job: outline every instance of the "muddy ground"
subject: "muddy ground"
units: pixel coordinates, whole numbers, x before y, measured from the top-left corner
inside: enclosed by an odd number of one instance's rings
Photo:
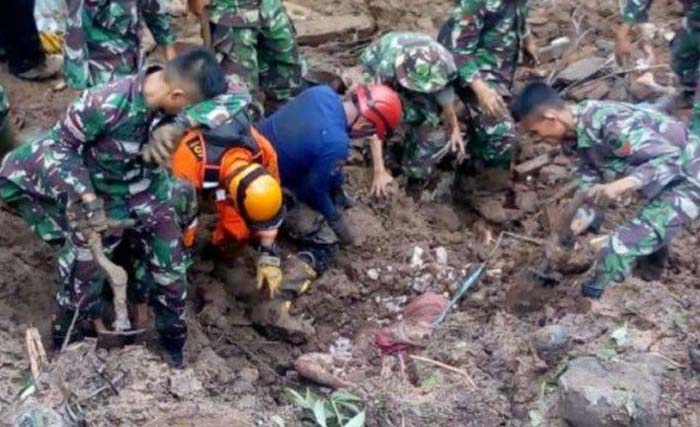
[[[18,396],[29,384],[29,363],[24,344],[25,331],[34,325],[47,338],[56,278],[53,250],[37,241],[18,219],[0,211],[0,341],[0,425],[12,425],[14,415],[35,404],[53,408],[59,414],[74,412],[92,426],[293,426],[314,425],[282,394],[285,387],[326,393],[330,390],[301,379],[292,367],[295,358],[306,352],[332,352],[339,370],[359,387],[353,391],[364,399],[368,426],[554,426],[700,426],[700,383],[691,369],[687,349],[700,339],[696,312],[700,306],[700,284],[696,278],[700,261],[695,234],[684,231],[672,246],[670,266],[659,281],[646,282],[636,277],[609,290],[601,301],[593,304],[578,297],[579,275],[569,275],[557,289],[541,289],[524,273],[542,257],[541,246],[506,237],[489,261],[485,276],[436,332],[427,348],[415,353],[451,366],[458,372],[405,358],[405,370],[394,355],[382,360],[373,340],[373,330],[397,320],[406,302],[427,291],[452,295],[467,270],[490,252],[502,230],[542,239],[547,236],[545,204],[569,182],[568,161],[552,152],[552,163],[531,177],[520,177],[514,210],[498,211],[483,198],[471,203],[453,203],[446,173],[435,191],[418,203],[398,192],[385,202],[373,201],[367,193],[371,176],[358,150],[349,169],[349,191],[357,203],[348,213],[359,237],[357,246],[343,251],[335,264],[292,309],[309,317],[317,333],[304,344],[296,345],[259,333],[245,316],[245,305],[236,298],[240,290],[215,278],[213,262],[198,259],[191,273],[190,338],[187,347],[188,369],[180,372],[169,370],[152,347],[133,346],[110,352],[94,351],[92,340],[72,347],[48,367],[35,393],[20,406]],[[616,1],[546,1],[536,2],[530,23],[541,47],[564,35],[576,41],[562,59],[550,58],[540,69],[522,69],[518,81],[547,76],[582,57],[599,56],[610,60],[613,26],[617,22]],[[299,3],[327,16],[361,12],[374,18],[378,32],[395,28],[434,31],[450,12],[449,2],[379,0],[328,2],[306,0]],[[50,126],[75,94],[52,91],[53,82],[38,84],[18,81],[2,71],[0,81],[11,95],[13,120],[25,130]],[[593,356],[605,366],[604,378],[616,378],[611,372],[622,368],[626,380],[611,381],[614,392],[623,393],[622,413],[612,413],[604,424],[576,405],[588,398],[569,390],[590,383],[577,371],[582,356]],[[303,50],[313,64],[351,65],[359,44],[350,37]],[[571,96],[629,100],[636,97],[626,76],[581,85]],[[665,35],[678,21],[681,6],[670,0],[656,2],[652,15],[658,17],[659,30],[653,42],[659,64],[667,59]],[[525,143],[520,162],[550,151],[545,144]],[[549,352],[540,342],[552,332],[564,336],[564,345]],[[673,74],[661,68],[654,73],[659,83],[673,85]],[[624,219],[622,213],[609,215],[603,234]],[[191,34],[192,19],[178,18],[178,27]],[[422,263],[411,262],[417,247],[423,250]],[[79,408],[66,409],[65,401],[80,402]],[[474,186],[460,188],[458,192],[477,193]]]

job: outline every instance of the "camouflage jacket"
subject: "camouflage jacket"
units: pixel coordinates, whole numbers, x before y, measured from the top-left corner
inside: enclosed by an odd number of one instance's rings
[[[688,178],[691,182],[698,183],[700,139],[691,133],[681,121],[661,113],[649,107],[639,106],[624,103],[601,101],[588,101],[572,106],[576,124],[576,140],[567,142],[564,149],[575,155],[578,166],[578,177],[582,186],[586,188],[600,182],[607,182],[626,177],[631,177],[638,181],[645,195],[651,199],[671,183]]]
[[[18,161],[18,155],[11,155],[17,164],[14,171],[9,171],[3,166],[3,175],[24,189],[65,202],[78,199],[84,193],[91,192],[116,198],[128,197],[150,189],[151,182],[162,182],[167,171],[144,164],[140,151],[148,141],[151,130],[162,115],[148,108],[143,93],[143,86],[148,70],[141,73],[120,79],[96,89],[85,91],[80,98],[69,106],[65,118],[57,123],[48,136],[20,147],[24,152],[24,161]],[[216,127],[226,122],[250,103],[251,97],[246,89],[231,88],[230,93],[196,104],[184,110],[176,120],[193,125]]]
[[[105,83],[119,77],[135,73],[142,65],[139,36],[142,24],[146,24],[158,45],[170,45],[174,43],[174,37],[170,27],[169,19],[162,0],[67,0],[68,6],[64,48],[64,77],[68,85],[75,89],[85,89]]]
[[[622,18],[625,23],[634,24],[648,20],[648,14],[653,0],[624,0],[620,2]],[[680,0],[683,5],[687,19],[686,25],[691,29],[700,31],[700,3],[696,0]]]
[[[236,27],[257,26],[260,21],[260,9],[262,0],[211,0],[208,8],[210,20],[217,24]]]
[[[527,0],[458,0],[456,9],[451,17],[441,30],[439,40],[453,53],[458,69],[460,79],[464,83],[470,83],[476,79],[481,79],[495,85],[503,95],[510,91],[522,44],[527,30],[526,21],[528,10]]]
[[[411,91],[423,93],[436,93],[446,88],[456,78],[456,67],[451,54],[435,40],[425,34],[405,32],[392,32],[386,34],[368,46],[361,55],[360,60],[364,66],[368,79],[377,81],[397,88],[402,87]]]

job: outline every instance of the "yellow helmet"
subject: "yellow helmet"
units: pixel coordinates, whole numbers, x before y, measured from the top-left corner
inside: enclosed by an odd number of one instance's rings
[[[284,218],[285,210],[283,200],[283,192],[280,184],[264,167],[256,163],[249,163],[234,170],[229,179],[227,187],[230,195],[234,202],[237,210],[246,222],[249,227],[260,230],[278,228]]]

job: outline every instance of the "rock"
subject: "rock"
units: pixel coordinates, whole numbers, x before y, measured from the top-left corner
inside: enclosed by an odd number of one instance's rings
[[[374,268],[367,270],[367,275],[371,280],[375,281],[379,279],[380,275],[378,269]]]
[[[435,252],[436,260],[437,264],[441,266],[446,266],[448,262],[448,257],[447,250],[442,246],[438,246],[440,247],[435,248]]]
[[[540,177],[545,181],[550,184],[552,184],[562,180],[569,176],[569,170],[562,166],[552,164],[544,167],[540,170]]]
[[[609,83],[603,79],[599,81],[585,84],[573,89],[569,93],[569,97],[574,100],[579,101],[590,99],[600,100],[607,97],[612,90]]]
[[[201,383],[197,378],[193,369],[189,368],[184,370],[175,370],[169,379],[169,390],[172,394],[181,399],[190,398],[202,391],[203,387]]]
[[[585,80],[600,72],[607,62],[607,58],[597,57],[587,57],[572,63],[559,73],[556,78],[555,82],[572,83],[578,81]]]
[[[410,266],[415,269],[420,269],[423,265],[423,261],[422,257],[424,253],[424,250],[418,246],[415,246],[413,249],[410,262]]]
[[[533,343],[538,356],[550,366],[556,364],[564,353],[568,350],[571,340],[570,332],[565,328],[559,325],[548,325],[538,330],[533,337]]]
[[[519,175],[526,175],[535,172],[550,163],[550,154],[546,153],[539,156],[519,164],[514,167],[514,171]]]
[[[292,17],[294,21],[297,32],[297,40],[300,45],[307,45],[314,46],[318,45],[350,36],[361,38],[371,35],[374,31],[376,26],[372,17],[363,14],[359,15],[323,16],[306,20],[296,20]]]
[[[534,212],[537,208],[538,196],[536,192],[532,191],[528,191],[524,192],[517,192],[516,197],[515,203],[518,208],[526,212]]]
[[[610,366],[604,366],[596,357],[586,356],[572,360],[567,370],[559,379],[559,415],[573,427],[618,427],[622,426],[639,427],[654,427],[659,425],[659,404],[661,389],[655,377],[655,367],[650,365],[651,361],[643,362],[620,362]]]
[[[653,100],[663,96],[672,95],[676,92],[673,88],[664,86],[656,82],[654,76],[651,72],[647,72],[632,82],[629,90],[633,97],[638,101],[647,100]]]
[[[550,42],[549,45],[539,49],[539,57],[541,62],[544,63],[552,61],[562,57],[565,52],[571,47],[571,39],[568,37],[560,37]]]

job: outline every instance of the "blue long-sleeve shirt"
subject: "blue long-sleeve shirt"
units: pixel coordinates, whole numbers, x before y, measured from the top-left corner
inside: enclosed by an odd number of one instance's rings
[[[258,125],[258,129],[272,144],[277,152],[282,185],[293,192],[296,197],[321,213],[329,220],[336,219],[338,215],[331,196],[332,173],[346,160],[349,154],[349,146],[348,123],[341,98],[328,86],[318,86],[303,91],[292,100]]]

